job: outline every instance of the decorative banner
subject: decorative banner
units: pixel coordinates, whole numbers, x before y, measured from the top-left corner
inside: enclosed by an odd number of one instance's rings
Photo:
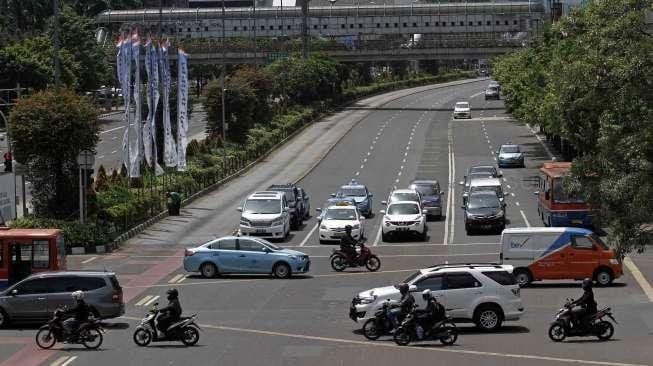
[[[133,91],[135,107],[134,128],[136,132],[136,141],[132,144],[130,149],[131,155],[129,176],[133,178],[140,177],[140,166],[142,159],[143,142],[142,133],[142,125],[141,108],[142,104],[141,99],[140,57],[140,40],[137,31],[135,31],[132,36],[132,60],[135,64],[134,81]]]
[[[158,55],[157,49],[154,46],[151,39],[148,39],[146,46],[145,66],[148,77],[147,95],[148,113],[147,121],[143,128],[144,153],[146,162],[150,167],[154,167],[156,176],[162,174],[163,170],[158,163],[156,132],[156,113],[160,96],[159,91],[159,78]]]
[[[131,176],[131,168],[129,139],[130,119],[131,97],[131,49],[132,49],[130,40],[121,36],[121,38],[118,44],[117,67],[118,79],[121,86],[124,103],[124,117],[125,129],[123,137],[123,152],[122,150],[123,163]]]
[[[186,148],[188,143],[187,139],[188,125],[188,118],[187,109],[189,85],[188,78],[187,58],[188,56],[182,49],[178,49],[178,79],[177,84],[178,88],[177,95],[177,120],[178,124],[177,129],[177,171],[186,171]]]
[[[168,50],[169,44],[167,40],[161,45],[159,62],[163,92],[163,97],[162,101],[163,107],[164,146],[164,164],[168,167],[173,167],[177,165],[177,153],[174,139],[172,135],[170,118],[169,97],[171,82],[170,69],[168,57]]]

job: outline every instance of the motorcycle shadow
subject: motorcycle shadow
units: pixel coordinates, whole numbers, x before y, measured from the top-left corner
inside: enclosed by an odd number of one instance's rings
[[[192,346],[187,346],[183,344],[177,343],[171,343],[169,344],[150,344],[146,347],[149,348],[169,349],[186,348],[193,348],[204,347],[204,345],[198,344],[196,344]]]
[[[601,343],[610,342],[621,341],[621,339],[617,338],[613,338],[606,340],[601,340],[595,337],[589,336],[585,337],[576,339],[572,338],[570,339],[569,337],[565,339],[562,343],[575,343],[579,344],[588,343]]]
[[[490,332],[486,332],[479,329],[475,326],[471,325],[472,326],[457,326],[457,328],[459,335],[473,335],[482,334],[486,335],[501,334],[519,334],[530,333],[530,329],[523,326],[519,326],[513,325],[503,326],[497,330]]]
[[[101,324],[103,328],[107,329],[118,330],[123,330],[131,328],[129,323],[121,322],[111,323],[105,322],[107,323],[103,322]]]

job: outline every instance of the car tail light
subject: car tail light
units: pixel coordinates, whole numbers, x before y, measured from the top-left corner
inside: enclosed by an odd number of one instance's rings
[[[184,255],[187,256],[191,256],[195,254],[195,251],[191,249],[185,249]]]
[[[112,294],[112,302],[115,303],[122,303],[123,301],[123,295],[122,290],[114,290]]]

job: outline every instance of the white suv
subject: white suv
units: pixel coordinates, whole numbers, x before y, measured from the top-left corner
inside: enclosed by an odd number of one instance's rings
[[[240,220],[239,230],[240,234],[245,235],[267,238],[274,238],[283,239],[290,233],[290,219],[289,208],[285,196],[283,192],[269,191],[263,191],[261,192],[256,192],[248,197],[243,206],[238,208],[238,211],[242,212]]]
[[[483,264],[451,264],[449,265],[439,265],[419,270],[408,277],[402,282],[409,284],[417,305],[421,308],[425,307],[422,297],[417,294],[426,289],[430,289],[437,300],[445,306],[448,315],[459,321],[473,321],[481,330],[490,331],[498,329],[504,320],[518,320],[525,311],[520,296],[520,289],[512,273],[513,267],[509,265]],[[360,292],[352,301],[350,309],[350,318],[355,321],[370,318],[382,305],[385,300],[399,300],[401,296],[396,286],[387,286]]]
[[[420,203],[412,201],[396,201],[389,204],[386,210],[378,211],[384,215],[382,221],[382,240],[387,241],[391,235],[410,234],[417,234],[422,241],[427,239],[426,230],[426,211],[421,209]]]
[[[319,230],[319,242],[322,244],[331,241],[340,241],[345,234],[345,227],[348,225],[352,226],[352,237],[356,240],[361,240],[364,236],[364,217],[361,215],[356,206],[351,205],[347,202],[342,202],[327,208],[320,223]]]

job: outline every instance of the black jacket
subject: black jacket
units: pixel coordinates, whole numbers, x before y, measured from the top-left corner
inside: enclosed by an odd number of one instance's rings
[[[178,299],[174,299],[169,301],[169,304],[165,307],[160,309],[161,314],[162,313],[166,313],[173,319],[178,319],[181,317],[182,311],[179,300]]]
[[[349,234],[345,234],[341,239],[340,243],[341,249],[355,249],[358,242]]]
[[[90,313],[90,307],[86,304],[84,300],[78,300],[75,307],[64,312],[67,315],[72,315],[76,321],[83,322],[87,321],[89,317]]]
[[[425,311],[426,314],[435,321],[439,321],[445,318],[446,314],[446,311],[443,305],[439,303],[433,298],[428,300],[427,305]]]
[[[399,303],[399,307],[401,308],[402,313],[406,314],[412,311],[415,303],[415,299],[414,298],[410,292],[409,292],[405,295],[403,295]]]
[[[597,312],[597,304],[594,298],[594,295],[592,289],[589,289],[584,291],[582,296],[571,304],[573,306],[580,306],[586,309],[589,314],[593,314]]]

